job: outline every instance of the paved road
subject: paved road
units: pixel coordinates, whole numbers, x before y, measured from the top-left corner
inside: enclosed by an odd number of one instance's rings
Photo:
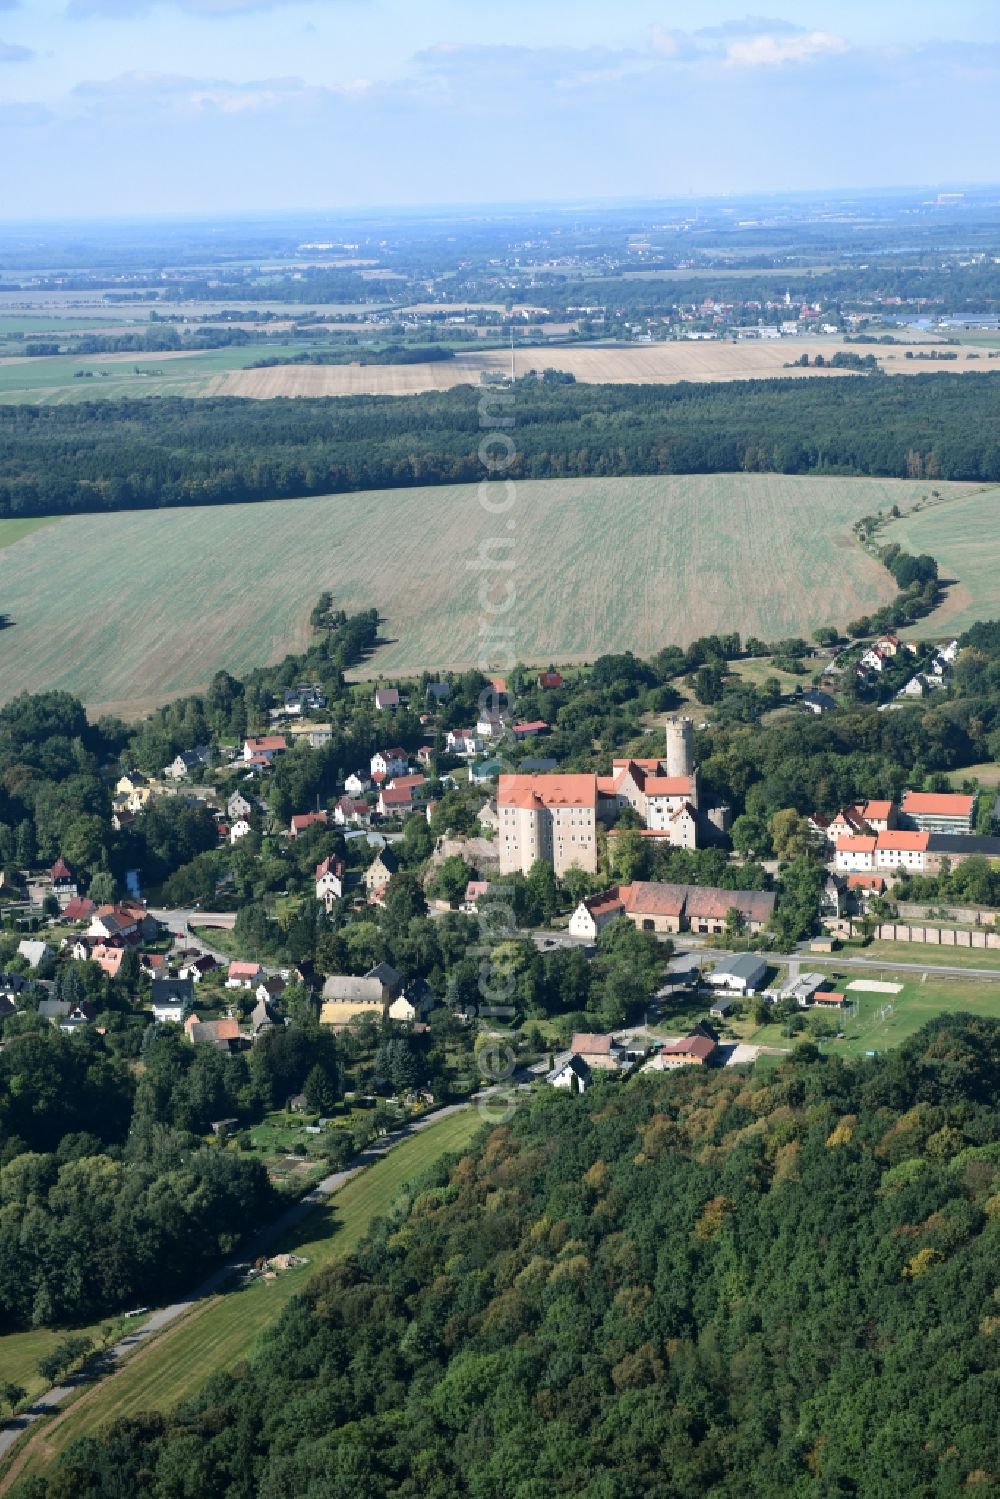
[[[30,1407],[0,1428],[0,1462],[30,1426],[55,1410],[70,1394],[110,1372],[127,1356],[191,1309],[195,1304],[218,1291],[233,1274],[263,1254],[292,1227],[359,1173],[408,1137],[469,1106],[465,1103],[444,1106],[385,1136],[358,1156],[345,1168],[330,1174],[279,1218],[269,1223],[244,1245],[239,1253],[216,1270],[187,1297],[153,1312],[142,1325],[138,1325],[117,1343],[91,1360],[80,1373],[40,1395]]]

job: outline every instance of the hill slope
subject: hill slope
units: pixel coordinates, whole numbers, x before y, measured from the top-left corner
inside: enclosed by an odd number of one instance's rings
[[[994,1293],[1000,1220],[1000,1025],[958,1016],[931,1025],[896,1053],[847,1068],[805,1047],[766,1082],[733,1073],[653,1077],[595,1087],[584,1098],[547,1094],[458,1160],[426,1177],[356,1255],[314,1279],[247,1366],[217,1377],[177,1415],[139,1417],[69,1451],[54,1479],[26,1487],[29,1497],[137,1493],[225,1499],[355,1499],[355,1495],[634,1498],[641,1496],[852,1495],[895,1499],[977,1492],[1000,1474],[997,1359],[1000,1306]]]

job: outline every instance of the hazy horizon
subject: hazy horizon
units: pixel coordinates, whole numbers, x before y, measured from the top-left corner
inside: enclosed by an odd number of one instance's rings
[[[732,0],[596,3],[533,5],[513,0],[501,10],[439,0],[415,8],[404,0],[0,0],[0,145],[6,161],[2,221],[330,212],[506,204],[687,201],[732,196],[903,190],[942,184],[988,185],[996,179],[992,101],[1000,83],[1000,16],[975,0],[958,0],[946,11],[926,1],[786,0],[777,15],[747,15]]]

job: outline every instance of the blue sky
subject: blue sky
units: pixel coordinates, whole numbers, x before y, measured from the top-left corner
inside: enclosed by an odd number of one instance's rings
[[[749,15],[738,3],[568,0],[0,0],[0,218],[61,216],[680,195],[997,180],[995,101],[1000,95],[1000,5],[984,0],[773,0]]]

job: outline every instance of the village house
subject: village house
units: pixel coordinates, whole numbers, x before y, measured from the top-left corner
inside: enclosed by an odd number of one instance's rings
[[[379,793],[376,803],[376,813],[383,818],[406,815],[413,810],[413,795],[410,786],[383,787]]]
[[[377,855],[375,859],[364,872],[363,879],[366,890],[369,894],[387,884],[394,874],[398,872],[399,865],[397,857],[390,848],[384,847]]]
[[[380,979],[376,977],[331,976],[325,981],[322,992],[320,1024],[339,1030],[350,1024],[352,1020],[363,1018],[382,1019],[386,1013],[390,1002],[388,994]]]
[[[490,887],[488,880],[469,880],[459,907],[460,911],[469,914],[478,914],[480,900],[488,894]]]
[[[426,687],[425,696],[435,704],[439,704],[449,701],[451,694],[451,682],[446,679],[441,681],[429,681]]]
[[[76,878],[66,861],[60,856],[49,870],[52,892],[61,907],[77,896],[79,892]]]
[[[673,1070],[687,1066],[706,1066],[715,1058],[718,1051],[718,1041],[705,1027],[696,1029],[683,1038],[667,1043],[659,1049],[644,1070],[655,1071]]]
[[[570,1051],[555,1057],[552,1069],[546,1074],[545,1081],[550,1086],[582,1094],[592,1082],[592,1073],[587,1061],[581,1056],[575,1055]]]
[[[344,860],[340,856],[331,854],[315,867],[315,900],[322,902],[329,913],[333,901],[342,897],[346,866]]]
[[[836,700],[827,693],[815,689],[803,693],[799,701],[802,707],[815,715],[820,716],[835,711],[837,707]]]
[[[38,1006],[38,1015],[63,1032],[70,1033],[85,1027],[93,1021],[96,1012],[91,1004],[85,1001],[76,1003],[51,999],[41,1000]]]
[[[473,730],[456,729],[447,731],[445,742],[448,753],[463,758],[473,757],[482,754],[485,748],[484,736]]]
[[[499,831],[499,815],[495,799],[490,799],[481,807],[477,816],[477,821],[481,827],[495,831]]]
[[[327,705],[327,698],[318,684],[304,684],[284,692],[284,712],[291,717],[324,710]]]
[[[471,785],[481,785],[491,783],[497,779],[501,770],[501,760],[496,758],[479,761],[469,761],[469,781]]]
[[[597,873],[597,784],[592,774],[541,776],[503,775],[499,777],[497,803],[499,819],[500,869],[501,874],[520,872],[526,874],[538,859],[550,864],[559,878],[575,866],[588,873]]]
[[[109,947],[101,943],[97,943],[90,952],[90,959],[97,963],[105,975],[110,978],[117,978],[127,950],[123,947]]]
[[[407,774],[409,769],[407,752],[400,747],[393,747],[388,749],[376,751],[371,757],[370,768],[373,777],[378,775],[385,779],[390,779],[394,776]],[[349,786],[345,782],[345,789],[352,794]]]
[[[338,799],[334,809],[334,821],[337,826],[357,825],[367,820],[369,816],[368,802],[345,795]]]
[[[345,778],[344,786],[345,792],[350,798],[360,798],[371,789],[371,781],[369,777],[363,775],[359,772],[353,772]]]
[[[614,887],[599,894],[587,897],[580,901],[570,919],[568,927],[569,935],[593,942],[604,927],[624,915],[624,904],[618,888]]]
[[[626,1048],[616,1043],[612,1034],[586,1033],[577,1033],[573,1036],[570,1048],[571,1055],[582,1058],[592,1071],[620,1072],[629,1065]]]
[[[249,819],[253,810],[253,806],[249,799],[237,789],[230,796],[227,802],[227,815],[232,821]]]
[[[550,732],[550,725],[542,720],[532,720],[514,724],[512,730],[515,740],[522,741]]]
[[[288,724],[287,733],[295,746],[304,745],[314,749],[322,748],[331,743],[333,738],[333,726],[329,723],[320,723],[309,721],[299,721]]]
[[[151,1005],[155,1023],[182,1023],[185,1017],[192,1007],[194,998],[192,980],[170,977],[156,977],[151,980]]]
[[[387,1017],[394,1022],[416,1025],[421,1025],[434,1005],[434,996],[428,985],[422,979],[407,985],[400,994],[392,1000],[388,1007]]]
[[[188,1040],[194,1045],[203,1044],[210,1044],[223,1051],[230,1052],[242,1049],[243,1042],[238,1019],[227,1017],[209,1021],[200,1021],[196,1014],[191,1014],[184,1020],[184,1030]]]
[[[200,745],[191,750],[180,752],[175,758],[164,770],[165,777],[175,780],[187,779],[195,770],[210,763],[211,755],[210,747],[206,745]]]
[[[380,688],[375,691],[374,699],[375,707],[377,712],[396,711],[400,705],[400,695],[397,688]]]
[[[247,738],[244,742],[242,756],[244,762],[269,765],[276,755],[287,751],[287,742],[283,734]]]
[[[250,822],[244,817],[239,817],[234,820],[229,829],[229,839],[231,846],[251,834],[252,830]]]
[[[292,816],[289,830],[290,836],[294,838],[305,832],[311,827],[317,825],[326,826],[328,822],[328,814],[325,809],[304,814],[297,814]]]
[[[97,908],[94,901],[86,897],[76,896],[71,899],[62,910],[61,915],[64,922],[71,923],[77,923],[90,920]]]
[[[250,990],[254,989],[265,975],[265,971],[259,963],[251,961],[232,960],[229,965],[225,984],[225,988]]]
[[[539,674],[537,678],[537,684],[540,689],[547,690],[557,689],[563,685],[563,679],[560,673],[554,670],[550,670]]]

